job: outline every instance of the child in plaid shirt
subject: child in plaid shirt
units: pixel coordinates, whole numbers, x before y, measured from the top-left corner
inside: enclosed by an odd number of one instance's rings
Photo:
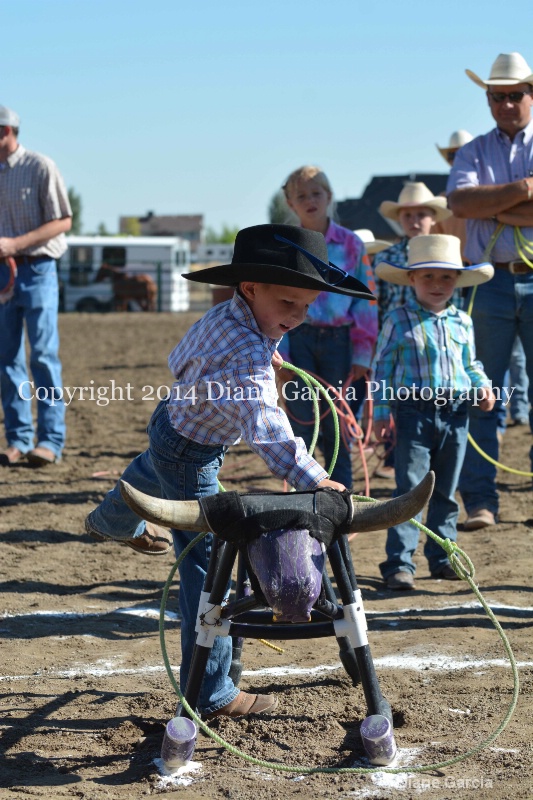
[[[412,238],[407,264],[403,268],[382,260],[376,267],[376,274],[382,279],[398,285],[413,287],[416,297],[390,312],[386,318],[378,340],[373,366],[373,379],[370,388],[374,397],[374,433],[379,442],[389,440],[393,435],[390,414],[394,417],[396,497],[413,487],[430,468],[435,472],[435,488],[428,507],[426,526],[444,539],[456,540],[458,508],[455,494],[466,447],[468,428],[467,401],[474,389],[474,401],[485,411],[491,411],[495,401],[491,385],[480,362],[476,361],[472,322],[468,316],[449,302],[456,287],[471,286],[490,280],[494,269],[489,263],[463,267],[458,237],[435,234]],[[415,568],[413,560],[419,537],[418,528],[408,522],[388,529],[385,561],[379,565],[387,588],[398,590],[413,589]],[[433,578],[452,580],[457,578],[443,549],[428,536],[423,550]]]

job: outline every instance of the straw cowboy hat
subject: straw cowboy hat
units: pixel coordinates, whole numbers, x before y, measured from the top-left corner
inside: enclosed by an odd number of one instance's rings
[[[274,224],[265,224],[242,229],[236,236],[232,263],[204,269],[182,275],[188,280],[225,286],[236,286],[243,281],[273,284],[328,292],[373,300],[374,296],[364,284],[329,262],[326,241],[321,233],[290,225]]]
[[[373,233],[368,229],[357,229],[353,232],[363,241],[367,255],[373,255],[391,246],[391,242],[383,240],[376,240]]]
[[[482,88],[487,90],[489,86],[508,86],[523,83],[533,83],[533,75],[531,69],[521,54],[516,52],[499,54],[492,66],[489,79],[483,80],[473,72],[467,69],[465,71],[469,78]]]
[[[451,134],[448,147],[441,147],[437,144],[435,145],[445,160],[448,162],[450,153],[456,151],[465,144],[473,140],[473,136],[467,131],[461,129]]]
[[[0,125],[5,126],[10,126],[18,128],[20,125],[20,119],[18,115],[12,110],[7,107],[0,105]]]
[[[393,220],[398,221],[400,211],[405,208],[414,207],[425,207],[429,208],[434,212],[436,222],[441,221],[453,215],[447,207],[447,202],[445,197],[435,197],[425,184],[421,182],[406,182],[400,194],[397,202],[389,201],[384,201],[380,204],[379,209],[380,213],[385,217]]]
[[[378,277],[392,283],[400,285],[410,285],[408,272],[413,270],[433,268],[441,269],[456,270],[460,273],[457,282],[457,287],[473,286],[486,282],[494,276],[494,267],[487,263],[467,266],[463,265],[461,257],[461,243],[459,237],[443,234],[431,234],[415,237],[410,240],[407,266],[399,267],[384,260],[376,265],[375,272]]]

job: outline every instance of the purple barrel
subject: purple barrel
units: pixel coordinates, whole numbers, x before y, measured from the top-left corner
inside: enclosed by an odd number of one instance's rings
[[[394,738],[392,725],[388,719],[384,716],[377,714],[366,717],[361,725],[360,731],[364,747],[370,762],[375,765],[388,765],[394,760],[397,750]]]
[[[195,749],[198,731],[194,722],[187,717],[178,716],[171,719],[166,726],[161,751],[161,758],[165,767],[168,772],[173,772],[186,765],[191,759]]]

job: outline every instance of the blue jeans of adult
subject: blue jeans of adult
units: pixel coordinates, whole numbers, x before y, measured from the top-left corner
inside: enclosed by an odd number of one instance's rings
[[[527,420],[530,415],[529,401],[528,394],[529,383],[526,370],[526,359],[524,349],[520,338],[518,337],[514,341],[511,357],[511,361],[509,367],[509,386],[514,389],[509,402],[511,417],[513,420],[520,419]]]
[[[341,389],[351,369],[352,357],[352,349],[349,326],[336,327],[304,324],[289,332],[290,362],[296,366],[319,377],[336,389]],[[294,433],[303,439],[308,449],[312,440],[314,417],[314,408],[312,400],[306,398],[308,391],[302,381],[294,374],[295,384],[286,386],[286,404],[289,417]],[[350,453],[341,438],[337,460],[331,478],[350,488],[352,484],[352,473]],[[325,467],[328,471],[334,451],[335,439],[333,416],[327,405],[328,412],[321,423],[321,437],[320,441],[325,460]],[[326,410],[325,400],[320,403],[321,414]]]
[[[456,541],[457,533],[458,504],[455,495],[466,448],[468,428],[467,402],[452,402],[438,407],[433,400],[408,399],[396,402],[393,411],[397,434],[395,453],[395,464],[396,488],[394,496],[398,496],[412,489],[432,469],[435,473],[435,487],[427,509],[426,527],[443,539]],[[413,559],[419,540],[419,529],[409,521],[389,528],[386,543],[386,560],[379,565],[384,579],[400,571],[415,573],[416,568]],[[424,552],[431,574],[437,574],[449,561],[446,552],[432,537],[426,537]],[[415,518],[421,522],[421,513]]]
[[[48,258],[38,258],[19,263],[14,295],[10,301],[0,306],[0,386],[7,443],[25,453],[33,448],[35,435],[32,416],[32,399],[37,398],[37,444],[48,448],[59,458],[64,447],[65,435],[65,408],[62,398],[62,376],[59,355],[58,311],[58,283],[56,262]],[[30,346],[30,358],[29,367],[33,378],[30,382],[26,362],[24,324]]]
[[[507,413],[510,412],[512,420],[519,420],[524,421],[529,419],[528,379],[526,369],[526,361],[523,346],[519,337],[516,337],[513,346],[509,368],[504,377],[503,387],[512,393],[508,405],[503,404],[506,399],[503,395],[500,404],[501,408],[498,421],[498,427],[501,431],[506,429]]]
[[[494,387],[501,387],[504,382],[504,376],[510,362],[513,346],[517,335],[521,338],[526,360],[526,370],[529,381],[528,395],[530,404],[533,400],[533,270],[525,275],[513,275],[502,269],[496,269],[492,281],[477,287],[472,310],[477,355]],[[496,485],[496,468],[476,451],[472,446],[468,445],[459,486],[467,513],[479,508],[485,508],[496,514],[500,505]],[[498,460],[499,448],[497,436],[498,408],[490,412],[482,412],[477,405],[470,408],[470,434],[479,447],[494,460]],[[530,459],[533,468],[533,446],[530,451]],[[533,416],[530,410],[530,424],[533,423]]]
[[[146,494],[173,500],[187,500],[218,493],[217,476],[225,455],[226,447],[201,445],[179,435],[173,428],[168,419],[166,402],[162,401],[155,410],[148,427],[149,449],[132,461],[121,477]],[[213,542],[213,535],[209,532],[185,558],[179,567],[180,577],[179,603],[181,618],[181,640],[182,660],[180,670],[181,689],[185,690],[196,636],[195,627],[199,603]],[[232,637],[216,637],[208,660],[199,700],[199,710],[208,714],[221,708],[233,700],[239,692],[229,677],[232,653]],[[118,483],[91,515],[91,522],[98,531],[118,539],[141,535],[146,524],[123,502]],[[197,534],[189,531],[172,530],[177,557]]]

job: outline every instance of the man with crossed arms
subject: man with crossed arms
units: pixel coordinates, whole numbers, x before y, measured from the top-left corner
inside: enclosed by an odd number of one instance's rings
[[[516,335],[520,336],[526,355],[530,404],[533,398],[533,270],[525,260],[533,262],[533,129],[531,113],[533,102],[533,72],[520,53],[499,54],[493,65],[488,79],[483,80],[467,69],[468,76],[486,91],[487,101],[497,127],[464,145],[457,153],[447,185],[448,203],[455,216],[467,219],[467,242],[465,256],[472,264],[488,260],[495,266],[495,277],[476,291],[472,310],[477,354],[494,386],[501,388]],[[497,523],[498,497],[496,486],[496,468],[469,445],[467,450],[459,487],[467,514],[464,529],[473,530]],[[498,461],[497,408],[486,415],[473,407],[470,414],[470,432],[474,440],[487,455]],[[533,464],[533,446],[529,456]]]

